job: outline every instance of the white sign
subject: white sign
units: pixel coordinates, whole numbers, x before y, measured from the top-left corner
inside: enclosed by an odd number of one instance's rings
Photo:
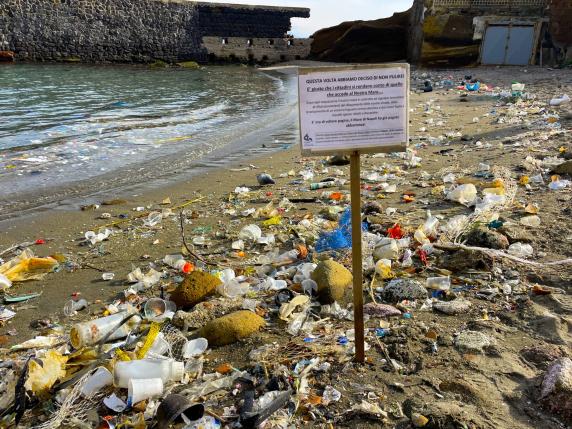
[[[320,155],[358,151],[363,152],[386,152],[405,151],[408,139],[408,118],[409,64],[384,64],[380,65],[304,68],[298,69],[301,146],[303,155]]]

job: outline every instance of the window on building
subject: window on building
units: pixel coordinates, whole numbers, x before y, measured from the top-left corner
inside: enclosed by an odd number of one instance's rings
[[[274,45],[274,40],[273,39],[269,39],[268,42],[269,45]]]
[[[221,40],[223,45],[227,45],[228,43],[228,38],[222,38],[222,40]]]
[[[253,39],[248,39],[247,42],[247,46],[249,47],[253,46]]]
[[[293,46],[294,44],[293,40],[292,39],[288,39],[287,45],[289,46]]]

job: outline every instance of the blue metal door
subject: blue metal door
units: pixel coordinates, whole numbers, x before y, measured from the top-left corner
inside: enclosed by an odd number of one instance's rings
[[[525,65],[529,64],[533,47],[534,31],[534,27],[530,26],[515,26],[510,28],[508,43],[507,55],[505,60],[505,64],[514,65]]]
[[[486,31],[482,49],[481,63],[491,65],[525,65],[529,64],[533,48],[534,30],[534,26],[502,26],[489,26]]]
[[[495,65],[504,64],[507,42],[509,31],[507,26],[489,26],[486,31],[485,38],[483,43],[482,64]]]

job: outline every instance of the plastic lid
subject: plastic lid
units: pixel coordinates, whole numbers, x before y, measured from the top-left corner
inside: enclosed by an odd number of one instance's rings
[[[180,381],[183,379],[185,371],[184,369],[185,365],[184,362],[179,362],[175,361],[172,363],[171,372],[171,380],[174,381]]]

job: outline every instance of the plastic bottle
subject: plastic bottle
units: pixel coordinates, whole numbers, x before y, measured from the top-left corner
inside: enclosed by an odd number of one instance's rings
[[[126,316],[138,312],[132,307],[127,310],[119,312],[113,315],[77,324],[72,327],[70,333],[70,342],[75,349],[79,349],[83,347],[96,344],[114,330],[108,339],[110,341],[126,337],[130,332],[138,326],[141,321],[140,317],[136,315],[134,316],[118,328],[116,327]]]
[[[311,191],[312,190],[316,190],[321,189],[334,187],[337,185],[335,181],[328,181],[324,182],[312,183],[310,186]]]
[[[178,254],[171,255],[166,255],[163,260],[165,264],[184,273],[188,273],[192,271],[194,267],[190,262],[186,261],[182,255]]]
[[[113,385],[120,388],[128,388],[129,381],[133,379],[150,378],[160,378],[166,384],[172,382],[180,382],[184,376],[184,362],[178,362],[172,359],[159,360],[141,359],[142,360],[121,361],[116,362],[113,372],[114,380]]]
[[[427,278],[426,283],[426,288],[431,289],[443,291],[447,291],[449,290],[451,285],[450,278],[450,277],[446,276],[448,277],[435,277]]]
[[[279,255],[274,259],[273,263],[276,264],[281,265],[295,262],[298,258],[299,254],[299,250],[295,249],[290,250]]]

